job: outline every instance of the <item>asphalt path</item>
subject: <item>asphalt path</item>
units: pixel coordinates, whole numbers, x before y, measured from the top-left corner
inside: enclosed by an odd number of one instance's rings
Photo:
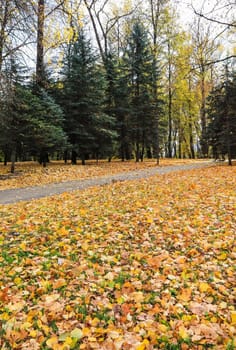
[[[22,201],[29,201],[35,199],[51,196],[67,192],[72,192],[76,190],[82,190],[90,187],[99,186],[110,184],[117,182],[130,180],[130,181],[139,179],[146,178],[159,174],[160,175],[169,173],[177,171],[183,171],[195,169],[212,166],[215,164],[213,161],[199,161],[198,163],[167,166],[162,167],[158,166],[151,168],[121,173],[113,175],[106,176],[81,180],[75,180],[57,183],[47,184],[48,185],[30,187],[2,190],[0,192],[0,204],[5,204],[16,203]]]

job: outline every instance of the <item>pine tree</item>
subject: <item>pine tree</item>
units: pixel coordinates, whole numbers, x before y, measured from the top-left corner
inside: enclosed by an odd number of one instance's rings
[[[3,150],[7,146],[11,153],[11,158],[12,166],[11,171],[14,172],[14,164],[17,156],[24,152],[30,155],[38,156],[44,166],[45,164],[49,153],[62,148],[66,142],[66,137],[62,128],[63,124],[63,116],[61,108],[44,92],[42,93],[41,97],[34,95],[29,87],[16,83],[15,83],[12,88],[10,97],[4,101],[2,113],[6,116],[1,118],[1,128],[2,132],[0,145]]]
[[[5,72],[5,85],[1,95],[1,104],[0,123],[2,131],[0,145],[3,151],[8,151],[11,156],[11,160],[12,164],[11,171],[14,172],[14,164],[17,157],[23,158],[26,154],[40,157],[44,153],[52,152],[56,149],[63,147],[66,141],[66,137],[63,131],[63,114],[61,109],[49,95],[43,90],[38,91],[35,96],[30,85],[24,84],[24,74],[26,73],[23,68],[12,59],[9,70]],[[44,161],[41,162],[45,165]]]
[[[62,104],[65,114],[65,128],[72,146],[72,163],[76,163],[77,155],[81,157],[83,165],[85,163],[85,159],[91,155],[96,156],[108,154],[112,151],[112,143],[115,136],[114,127],[114,119],[105,113],[104,114],[106,82],[104,76],[103,67],[99,64],[88,40],[86,40],[84,33],[81,31],[76,42],[70,43],[69,52],[64,69],[63,93]]]
[[[124,59],[126,63],[129,83],[130,117],[131,132],[133,136],[132,139],[135,150],[135,157],[137,162],[143,159],[145,151],[149,152],[155,145],[157,136],[155,132],[156,128],[156,116],[158,112],[158,106],[152,92],[153,84],[153,79],[157,76],[156,67],[153,67],[153,56],[150,49],[150,42],[148,38],[147,33],[143,25],[136,21],[133,26],[131,34],[128,41],[128,45]]]
[[[226,69],[226,75],[224,81],[215,88],[211,93],[208,100],[208,140],[209,144],[212,148],[213,156],[217,159],[223,157],[227,154],[228,156],[230,166],[232,158],[236,158],[236,104],[235,100],[236,88],[236,75],[234,72],[229,78],[228,69]]]

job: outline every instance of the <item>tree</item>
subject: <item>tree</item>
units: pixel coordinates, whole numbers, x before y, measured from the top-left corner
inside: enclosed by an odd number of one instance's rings
[[[226,155],[227,153],[229,165],[232,165],[232,159],[236,157],[236,105],[235,101],[236,85],[236,74],[234,73],[229,77],[228,67],[226,67],[226,73],[223,82],[219,84],[211,93],[209,97],[208,106],[208,137],[209,143],[212,148],[213,156],[217,159]]]
[[[103,68],[97,63],[97,59],[92,50],[90,42],[86,39],[83,31],[81,31],[76,42],[72,43],[69,52],[64,69],[63,94],[62,106],[65,112],[65,129],[69,137],[69,140],[73,147],[72,152],[73,154],[72,163],[76,164],[76,155],[78,154],[82,160],[82,164],[85,164],[85,158],[92,154],[97,156],[102,153],[110,153],[112,149],[112,143],[115,136],[114,127],[114,119],[106,114],[104,112],[105,93],[106,83],[104,76]]]
[[[92,0],[94,1],[82,0],[88,13],[94,33],[99,52],[105,71],[107,84],[106,91],[106,112],[110,115],[115,108],[115,98],[117,101],[117,95],[115,91],[116,81],[116,76],[115,62],[117,58],[119,58],[122,53],[122,36],[125,36],[121,29],[124,24],[128,20],[135,10],[129,1],[120,1],[119,4],[117,2],[105,0]],[[123,130],[124,123],[122,127]]]
[[[204,7],[203,7],[199,10],[198,10],[193,7],[192,7],[195,14],[209,22],[215,23],[221,26],[226,26],[226,27],[235,29],[236,28],[234,12],[235,7],[235,3],[229,0],[225,0],[227,1],[216,1],[216,2],[212,4],[212,7],[210,11],[208,8],[207,14],[205,10],[204,12]]]
[[[33,94],[33,103],[30,103],[30,111],[33,117],[31,120],[34,132],[32,134],[32,140],[29,144],[30,150],[38,155],[41,163],[45,166],[47,159],[48,154],[59,150],[63,150],[66,146],[67,142],[67,137],[63,129],[64,115],[62,109],[48,93],[42,90],[39,95],[35,96]]]
[[[212,37],[211,33],[212,29],[210,25],[204,27],[199,19],[194,24],[192,31],[192,44],[194,48],[193,54],[194,66],[194,70],[199,82],[200,94],[201,97],[200,106],[201,137],[200,141],[201,145],[201,153],[204,157],[208,156],[207,133],[207,126],[206,103],[206,99],[212,87],[211,75],[212,71],[211,66],[207,65],[207,62],[211,61],[217,52],[219,47],[218,36]]]
[[[119,7],[113,2],[106,0],[101,1],[97,0],[90,1],[86,0],[82,0],[88,12],[94,32],[100,55],[106,69],[106,61],[108,56],[112,50],[112,44],[114,44],[111,39],[115,27],[119,24],[120,20],[129,18],[128,17],[136,10],[130,6],[129,2],[124,2],[123,9],[121,4]],[[119,34],[118,36],[118,42],[119,40]]]
[[[156,66],[157,68],[158,48],[158,35],[160,31],[161,27],[161,22],[160,20],[166,6],[166,1],[160,0],[149,0],[150,12],[151,14],[150,18],[151,26],[151,33],[153,45],[153,60],[154,74],[157,71]],[[157,164],[159,164],[160,152],[160,122],[159,117],[157,114],[156,133],[156,146],[157,160]],[[158,92],[158,82],[157,84],[158,77],[154,75],[153,81],[153,94],[154,100],[155,100],[157,104],[159,99]]]
[[[127,70],[129,81],[130,116],[130,122],[136,161],[143,160],[145,150],[153,148],[156,143],[156,131],[155,118],[157,110],[152,94],[153,80],[157,76],[157,72],[153,66],[153,56],[150,47],[150,42],[148,38],[147,32],[142,24],[138,21],[134,23],[131,34],[128,40],[128,45],[125,54],[125,59],[127,66]],[[154,138],[153,131],[155,134],[155,140]]]
[[[110,113],[115,116],[116,122],[116,130],[118,135],[117,139],[118,149],[118,154],[122,161],[131,159],[132,155],[132,133],[130,117],[130,111],[129,88],[129,78],[127,74],[127,68],[123,59],[117,59],[116,63],[113,60],[113,88],[112,95],[114,99],[114,103],[113,108],[110,109]]]
[[[38,1],[29,0],[27,4],[30,15],[30,19],[28,22],[29,32],[31,32],[34,39],[36,56],[35,59],[36,63],[35,76],[35,89],[47,88],[47,73],[48,67],[53,66],[54,71],[61,62],[61,55],[63,44],[75,39],[75,32],[79,23],[80,17],[78,0],[36,0]]]
[[[45,165],[45,155],[64,145],[66,141],[66,138],[62,128],[63,120],[63,116],[62,111],[58,105],[43,90],[40,94],[34,95],[30,87],[22,84],[21,79],[17,71],[17,66],[13,63],[9,75],[5,77],[5,88],[1,97],[1,109],[0,113],[1,135],[1,140],[0,145],[3,150],[7,148],[11,155],[11,172],[14,172],[16,156],[26,152],[31,155],[38,156],[41,158],[43,164]]]
[[[179,135],[179,142],[182,137],[182,130],[179,130],[180,122],[180,106],[175,106],[178,104],[177,95],[179,100],[180,94],[178,88],[180,82],[186,79],[186,74],[188,74],[186,67],[186,56],[187,52],[185,43],[186,37],[182,30],[178,28],[176,15],[172,12],[170,8],[166,8],[165,17],[163,23],[163,30],[162,28],[163,36],[162,52],[165,76],[163,78],[163,83],[166,87],[165,91],[166,93],[166,104],[167,106],[166,111],[168,122],[168,128],[166,146],[165,154],[170,158],[177,156],[176,147],[176,139]],[[185,51],[185,54],[182,54],[181,51]],[[181,100],[184,98],[181,95]]]
[[[37,46],[36,67],[36,86],[40,88],[46,87],[45,86],[45,77],[44,56],[44,31],[45,11],[45,0],[38,0],[37,19]]]
[[[172,58],[172,69],[171,74],[172,80],[171,93],[172,91],[171,102],[172,124],[171,151],[175,157],[183,158],[184,157],[195,158],[196,148],[199,135],[199,99],[198,86],[196,82],[195,76],[192,70],[192,61],[193,47],[189,41],[190,37],[186,32],[183,31],[175,34],[175,43],[172,43],[172,48],[174,48],[174,54]]]
[[[24,151],[31,155],[38,156],[45,167],[47,158],[46,154],[64,146],[66,141],[65,135],[62,129],[62,113],[59,107],[54,103],[52,99],[45,94],[40,98],[34,95],[29,88],[16,84],[12,93],[12,98],[6,102],[3,111],[7,113],[5,120],[1,118],[3,134],[1,140],[1,146],[3,147],[7,144],[11,152],[11,160],[12,164],[11,168],[11,172],[14,172],[14,165],[17,155],[21,154]]]
[[[31,42],[31,34],[28,29],[27,23],[29,15],[28,8],[26,1],[14,0],[1,0],[0,5],[0,80],[3,67],[3,65],[6,60],[14,55]]]

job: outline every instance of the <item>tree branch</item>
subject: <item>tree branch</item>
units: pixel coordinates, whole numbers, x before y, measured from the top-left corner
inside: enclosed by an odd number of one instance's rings
[[[50,11],[45,15],[45,18],[49,17],[50,15],[58,9],[64,4],[65,0],[62,0],[61,2]]]
[[[218,24],[228,26],[226,27],[231,27],[236,28],[236,24],[234,23],[230,23],[217,20],[213,18],[208,17],[202,13],[198,12],[197,10],[193,8],[194,13],[198,16],[205,19],[205,20],[213,22]]]
[[[216,60],[208,62],[207,62],[203,65],[208,66],[209,66],[214,64],[226,61],[234,58],[236,59],[236,55],[229,55],[231,56],[227,56],[221,59]]]

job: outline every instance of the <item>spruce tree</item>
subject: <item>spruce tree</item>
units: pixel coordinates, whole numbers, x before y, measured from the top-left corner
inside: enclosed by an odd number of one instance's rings
[[[155,139],[157,136],[155,132],[156,126],[156,116],[158,112],[158,107],[152,91],[153,83],[153,79],[157,76],[156,67],[153,67],[153,56],[150,48],[151,46],[147,33],[143,25],[139,22],[135,22],[133,26],[131,34],[128,40],[128,44],[124,59],[126,63],[129,83],[130,116],[130,121],[133,145],[135,149],[135,155],[136,161],[143,160],[146,151],[147,155],[151,157],[151,149],[155,147],[156,140]]]
[[[104,112],[105,104],[105,99],[106,81],[102,65],[97,62],[97,58],[92,49],[90,43],[86,38],[82,30],[76,42],[70,44],[68,48],[68,55],[65,64],[64,70],[63,93],[61,104],[65,113],[65,129],[72,147],[72,163],[75,164],[78,155],[82,160],[82,164],[85,164],[85,159],[91,156],[111,155],[113,139],[116,135],[114,131],[114,118]]]
[[[215,159],[228,155],[229,164],[231,165],[232,158],[236,158],[236,104],[235,100],[236,88],[236,76],[234,72],[230,77],[227,71],[224,81],[217,86],[211,93],[208,100],[208,133],[207,133],[209,145],[212,147],[212,152]]]
[[[24,158],[26,154],[29,156],[37,156],[42,159],[44,166],[46,157],[44,155],[59,149],[63,147],[66,141],[66,136],[63,130],[63,113],[61,109],[49,95],[43,90],[38,89],[37,94],[34,94],[31,86],[24,83],[25,73],[24,69],[12,59],[10,63],[9,68],[5,73],[5,82],[4,86],[1,90],[0,99],[1,104],[0,117],[1,137],[0,146],[4,153],[8,153],[12,163],[11,170],[13,173],[16,157]]]

